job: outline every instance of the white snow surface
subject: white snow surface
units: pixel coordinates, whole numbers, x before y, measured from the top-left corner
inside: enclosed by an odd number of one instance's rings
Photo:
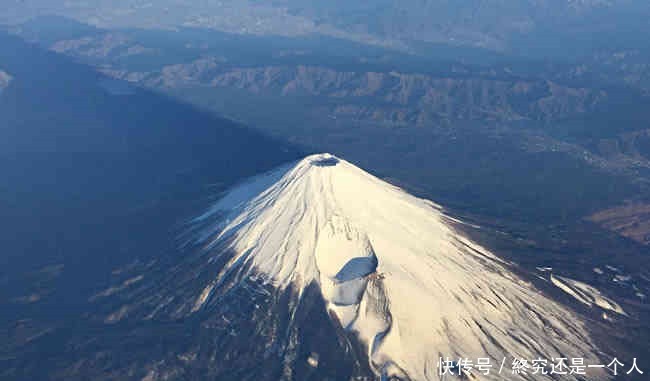
[[[570,310],[545,296],[513,273],[510,265],[457,232],[453,224],[434,203],[414,197],[347,162],[328,154],[318,154],[256,177],[234,188],[195,221],[206,226],[198,238],[209,249],[225,244],[235,255],[216,279],[196,298],[195,311],[205,303],[213,287],[218,287],[224,275],[238,270],[242,279],[260,278],[281,290],[292,287],[300,291],[313,283],[317,284],[335,319],[365,345],[369,362],[378,375],[424,380],[440,380],[438,366],[440,357],[475,359],[489,357],[497,369],[503,358],[507,358],[506,367],[515,357],[525,359],[584,358],[585,364],[598,364],[597,351],[584,325]],[[496,370],[487,375],[477,375],[480,380],[552,380],[551,375],[513,375],[508,370],[499,375]],[[604,373],[590,369],[590,380],[608,379]],[[575,380],[574,375],[566,375],[562,380]]]

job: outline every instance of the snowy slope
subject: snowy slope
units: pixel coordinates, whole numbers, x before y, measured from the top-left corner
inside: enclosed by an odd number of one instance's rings
[[[217,288],[230,286],[233,276],[240,281],[252,278],[261,279],[279,289],[296,288],[298,296],[311,284],[318,285],[334,319],[365,346],[370,364],[377,374],[415,380],[438,380],[439,357],[476,359],[489,356],[497,368],[504,357],[529,359],[563,357],[581,357],[588,364],[598,364],[597,352],[585,328],[573,313],[545,296],[511,272],[507,263],[460,235],[435,204],[412,196],[345,161],[327,154],[312,156],[258,177],[233,189],[194,222],[203,226],[199,239],[206,249],[206,256],[231,256],[217,278],[208,284],[194,302],[194,311],[200,310]],[[489,376],[480,375],[478,379],[491,380],[518,379],[551,380],[550,376],[538,375],[526,377],[493,371]],[[604,374],[590,370],[590,380],[606,379]],[[565,380],[578,379],[566,374]]]

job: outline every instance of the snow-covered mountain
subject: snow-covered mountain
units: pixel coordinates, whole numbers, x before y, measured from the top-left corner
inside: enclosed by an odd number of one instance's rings
[[[343,160],[328,154],[311,156],[256,177],[232,189],[193,222],[198,232],[194,242],[202,246],[201,256],[191,261],[214,271],[210,278],[198,276],[192,281],[194,292],[184,294],[193,299],[185,308],[188,315],[198,314],[216,305],[223,307],[228,295],[249,284],[262,284],[288,297],[275,299],[286,304],[288,326],[307,297],[312,299],[314,286],[321,295],[331,321],[361,348],[360,352],[376,376],[406,380],[438,380],[440,358],[490,358],[497,368],[503,359],[526,359],[583,358],[586,364],[598,364],[597,349],[580,319],[568,309],[543,294],[513,272],[511,265],[465,237],[453,227],[459,222],[448,217],[432,202],[414,197]],[[496,369],[490,374],[473,376],[483,380],[519,379],[552,380],[552,375],[527,375],[497,374]],[[606,379],[606,374],[590,369],[589,380]],[[568,374],[562,380],[580,380],[579,376]],[[317,367],[317,360],[310,357],[310,364]],[[204,283],[197,288],[196,279]]]

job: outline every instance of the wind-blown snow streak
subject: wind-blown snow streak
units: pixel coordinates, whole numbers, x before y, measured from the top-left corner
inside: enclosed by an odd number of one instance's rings
[[[590,307],[594,305],[607,310],[610,310],[619,314],[627,315],[621,306],[612,300],[606,297],[596,288],[585,283],[564,277],[551,275],[550,279],[552,283],[580,302]]]
[[[583,357],[586,364],[598,362],[595,349],[583,325],[570,311],[545,296],[511,272],[507,263],[460,235],[435,204],[412,196],[344,161],[327,154],[309,156],[301,161],[258,177],[232,190],[195,222],[207,225],[198,239],[209,249],[226,245],[234,254],[216,280],[197,298],[195,310],[206,301],[213,287],[218,288],[226,274],[238,273],[241,278],[260,277],[280,289],[295,287],[299,292],[312,283],[318,284],[330,310],[342,326],[354,333],[367,347],[369,362],[377,374],[415,380],[439,380],[437,364],[440,357],[476,359],[489,356],[497,366],[504,357],[529,359],[563,357]],[[496,371],[479,379],[492,380],[517,379],[552,380],[548,375],[498,375]],[[606,379],[603,373],[591,372],[590,380]],[[223,255],[224,250],[208,251],[212,255]],[[566,375],[562,380],[574,380],[573,375]]]

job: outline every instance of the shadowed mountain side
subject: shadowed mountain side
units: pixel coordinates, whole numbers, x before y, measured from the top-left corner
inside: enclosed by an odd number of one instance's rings
[[[0,144],[0,219],[3,254],[0,258],[0,302],[3,312],[1,322],[18,318],[33,318],[74,314],[74,306],[84,302],[98,282],[105,280],[107,270],[129,262],[173,253],[176,247],[172,232],[178,222],[200,205],[204,205],[207,197],[241,179],[297,157],[298,150],[236,124],[198,111],[191,107],[141,89],[122,85],[127,91],[114,92],[116,81],[107,86],[105,78],[91,69],[7,35],[0,33],[0,66],[14,77],[0,99],[0,132],[3,138]],[[64,270],[51,282],[34,283],[23,273],[36,274],[48,264]],[[9,303],[26,295],[39,295],[39,303],[21,305]]]

